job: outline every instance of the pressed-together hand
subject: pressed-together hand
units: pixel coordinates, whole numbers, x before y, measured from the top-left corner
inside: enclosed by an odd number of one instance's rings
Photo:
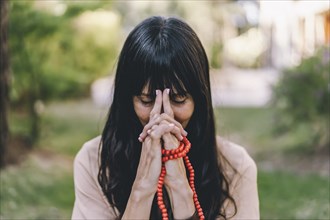
[[[161,151],[163,146],[167,150],[179,147],[179,142],[187,134],[180,123],[175,120],[169,97],[169,89],[165,89],[164,93],[157,89],[155,102],[153,108],[150,113],[149,120],[139,137],[139,141],[142,142],[142,147],[140,159],[135,180],[133,184],[132,191],[122,219],[145,219],[149,218],[148,213],[150,213],[153,197],[157,190],[157,184],[161,172],[162,162],[162,155]],[[164,183],[169,195],[174,218],[179,219],[183,219],[191,216],[195,211],[193,199],[193,194],[186,177],[186,170],[182,158],[165,162],[166,174]],[[164,111],[162,114],[162,108]]]
[[[162,147],[161,142],[162,138],[166,146],[172,146],[176,147],[179,143],[177,138],[181,140],[183,138],[180,132],[184,131],[180,123],[176,122],[173,118],[164,113],[160,114],[162,110],[163,103],[164,97],[168,103],[167,108],[170,108],[167,93],[167,97],[159,90],[157,90],[155,102],[152,110],[151,110],[148,124],[144,128],[144,129],[139,138],[140,141],[143,141],[142,146],[141,154],[136,176],[133,187],[138,190],[142,190],[149,189],[151,193],[155,192],[157,188],[157,183],[160,173],[162,164],[161,161],[161,149]],[[177,125],[180,125],[179,129]]]
[[[171,107],[169,93],[169,89],[165,89],[163,93],[159,90],[156,91],[156,98],[155,102],[154,107],[150,113],[149,122],[145,126],[142,132],[139,137],[139,140],[144,143],[150,139],[155,140],[162,139],[164,148],[167,150],[177,148],[180,142],[187,133],[179,122],[174,119],[173,111]],[[173,186],[179,183],[184,183],[182,182],[187,181],[185,167],[182,158],[166,162],[166,166],[167,174],[165,180],[165,186]],[[164,112],[161,114],[162,107]]]
[[[171,106],[169,94],[169,89],[165,89],[163,93],[157,89],[156,93],[157,95],[154,107],[150,114],[150,118],[148,124],[144,128],[139,138],[140,142],[146,142],[149,138],[156,139],[161,138],[164,148],[167,150],[173,149],[178,147],[180,142],[187,133],[183,128],[181,124],[174,119],[174,114]],[[166,173],[164,183],[170,197],[171,204],[175,218],[183,218],[187,217],[187,213],[193,213],[195,209],[192,198],[192,191],[189,185],[186,175],[186,169],[182,158],[172,160],[165,162]],[[162,96],[162,107],[164,112],[160,115],[159,106],[159,96]]]

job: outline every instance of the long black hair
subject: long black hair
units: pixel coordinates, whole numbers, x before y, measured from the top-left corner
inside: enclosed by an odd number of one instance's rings
[[[98,179],[104,193],[112,207],[118,209],[120,219],[125,210],[136,174],[141,152],[141,144],[137,139],[143,128],[134,110],[133,103],[133,96],[141,94],[144,87],[148,86],[149,93],[153,95],[156,89],[172,88],[180,95],[190,94],[194,101],[195,107],[191,118],[186,128],[192,147],[188,155],[195,170],[195,187],[206,219],[214,219],[219,215],[226,218],[223,208],[224,201],[228,199],[235,203],[229,192],[228,182],[222,169],[218,156],[216,140],[214,116],[211,98],[208,60],[204,49],[197,35],[188,24],[176,18],[150,17],[135,27],[128,36],[119,57],[115,78],[114,97],[102,135],[100,150],[100,167]],[[156,219],[162,219],[156,201],[154,198],[150,217]],[[167,204],[169,204],[168,196],[166,198]]]

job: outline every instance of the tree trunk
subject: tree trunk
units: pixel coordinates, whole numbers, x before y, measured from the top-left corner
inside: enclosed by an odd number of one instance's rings
[[[0,32],[1,44],[0,53],[1,57],[0,58],[1,62],[0,81],[0,168],[3,168],[5,165],[5,158],[7,150],[8,144],[9,131],[7,114],[8,110],[9,94],[8,96],[9,88],[9,61],[8,44],[7,40],[8,26],[8,0],[0,0],[1,20]]]

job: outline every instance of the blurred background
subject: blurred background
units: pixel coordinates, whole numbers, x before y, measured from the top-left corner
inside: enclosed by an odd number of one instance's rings
[[[70,219],[74,198],[72,167],[74,157],[84,142],[101,133],[111,99],[111,89],[118,56],[125,39],[134,26],[148,16],[157,15],[181,17],[191,25],[200,38],[207,52],[211,67],[212,96],[216,117],[218,134],[245,147],[257,164],[261,215],[262,219],[330,219],[329,121],[330,17],[329,0],[288,0],[278,1],[256,0],[188,1],[129,1],[11,0],[1,0],[1,98],[0,102],[1,118],[1,139],[0,152],[1,176],[0,219]]]

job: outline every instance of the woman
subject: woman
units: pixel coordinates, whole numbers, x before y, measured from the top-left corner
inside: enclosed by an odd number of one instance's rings
[[[184,22],[175,18],[151,17],[139,24],[128,36],[121,52],[118,63],[114,87],[114,97],[102,135],[86,143],[75,158],[74,169],[75,191],[76,198],[72,218],[77,219],[164,219],[157,200],[157,186],[163,166],[166,170],[163,189],[159,192],[164,201],[169,219],[191,219],[198,218],[201,210],[206,219],[259,219],[259,213],[255,163],[242,147],[226,141],[216,136],[214,118],[211,100],[208,59],[202,45],[195,32]],[[182,157],[162,163],[162,149],[170,150],[177,147],[186,138],[191,142],[191,148],[187,155],[194,170],[195,188],[201,208],[195,209],[193,190],[187,177],[190,171],[185,167]]]

